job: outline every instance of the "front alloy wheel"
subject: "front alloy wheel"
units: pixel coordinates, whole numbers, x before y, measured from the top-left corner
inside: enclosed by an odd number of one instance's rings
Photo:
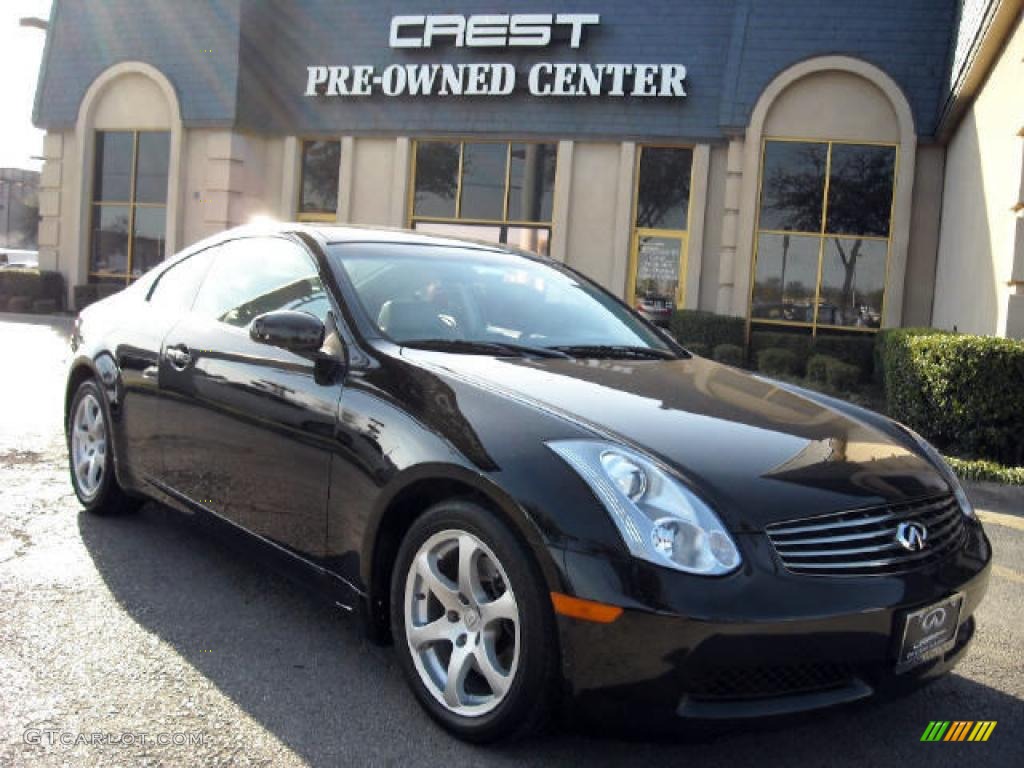
[[[523,735],[541,728],[555,709],[559,652],[552,604],[538,565],[524,541],[495,513],[469,500],[454,499],[436,504],[415,520],[399,547],[391,581],[391,625],[398,657],[411,688],[428,714],[456,736],[476,743]]]
[[[491,711],[503,700],[515,675],[519,657],[520,631],[518,606],[503,567],[491,550],[477,537],[465,531],[445,530],[433,535],[419,547],[407,576],[405,592],[406,640],[417,671],[423,683],[438,702],[457,715],[476,717]]]

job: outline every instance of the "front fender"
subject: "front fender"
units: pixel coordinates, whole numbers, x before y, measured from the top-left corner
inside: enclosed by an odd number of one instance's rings
[[[487,475],[461,465],[451,463],[429,462],[411,466],[396,474],[382,491],[370,513],[364,533],[360,560],[362,581],[375,593],[380,586],[374,572],[380,543],[388,525],[396,523],[395,513],[406,500],[418,498],[432,499],[430,487],[446,489],[445,495],[478,496],[482,502],[496,510],[528,546],[541,570],[544,579],[550,590],[558,590],[562,584],[561,562],[555,562],[551,557],[549,545],[538,523],[524,506],[517,502],[506,490]]]

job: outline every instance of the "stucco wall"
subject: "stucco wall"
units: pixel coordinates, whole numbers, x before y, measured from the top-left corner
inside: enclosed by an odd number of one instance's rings
[[[571,173],[571,189],[566,219],[553,224],[566,227],[566,262],[590,277],[620,297],[624,294],[626,267],[628,259],[628,234],[620,231],[623,212],[628,222],[630,207],[628,202],[624,213],[621,206],[620,184],[632,190],[632,167],[624,168],[621,161],[622,145],[615,143],[576,142],[573,148],[571,167],[558,169],[558,173]]]
[[[710,151],[708,185],[704,223],[704,238],[702,252],[697,255],[691,247],[689,255],[691,259],[700,258],[701,264],[698,309],[716,312],[718,298],[722,240],[725,211],[725,193],[727,174],[727,159],[728,147],[724,145],[715,145]]]
[[[1021,95],[1024,73],[1024,29],[1020,21],[976,99],[956,129],[947,150],[933,323],[937,328],[957,328],[963,332],[1004,335],[1007,329],[1008,307],[1016,288],[1010,286],[1019,224],[1012,207],[1020,200],[1022,181],[1022,131],[1024,127],[1024,100]]]
[[[911,215],[903,310],[903,325],[909,327],[929,325],[931,320],[942,198],[945,148],[936,144],[918,147],[915,169],[914,191]]]
[[[408,189],[411,182],[409,163],[410,144],[405,138],[361,138],[346,140],[342,147],[342,190],[339,202],[339,219],[357,224],[406,227]],[[352,173],[350,182],[346,177],[346,173]]]

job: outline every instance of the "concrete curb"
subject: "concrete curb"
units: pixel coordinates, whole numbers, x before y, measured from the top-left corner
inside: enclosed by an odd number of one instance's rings
[[[70,327],[75,323],[76,315],[68,314],[32,314],[22,313],[0,312],[0,322],[8,322],[41,325],[53,325]]]
[[[1024,486],[1005,485],[989,482],[978,482],[964,481],[963,486],[969,497],[976,508],[994,512],[1004,515],[1009,515],[1024,518]]]

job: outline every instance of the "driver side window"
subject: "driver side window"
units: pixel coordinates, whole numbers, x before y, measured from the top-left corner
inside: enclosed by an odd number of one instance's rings
[[[193,309],[199,315],[236,327],[244,328],[258,315],[277,310],[305,311],[326,322],[330,305],[313,258],[300,245],[281,238],[257,237],[229,241],[219,248],[216,258],[197,296]]]

